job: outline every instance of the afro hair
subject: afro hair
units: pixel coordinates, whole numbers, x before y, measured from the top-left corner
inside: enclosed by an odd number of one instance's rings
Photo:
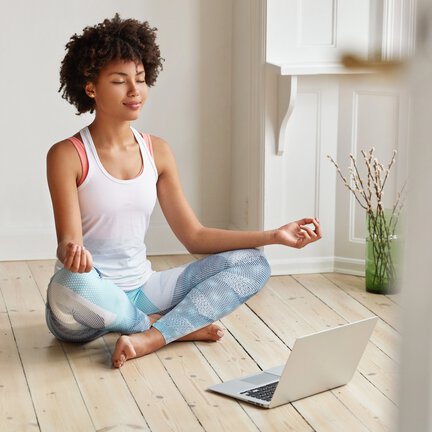
[[[96,82],[100,70],[112,60],[121,60],[139,62],[143,64],[145,72],[145,81],[148,86],[153,86],[162,67],[163,60],[160,55],[159,47],[156,43],[156,35],[157,29],[150,27],[149,22],[143,22],[133,19],[121,19],[118,13],[111,19],[106,19],[102,22],[92,27],[85,27],[81,35],[74,34],[66,45],[66,54],[61,64],[60,73],[60,85],[59,92],[62,92],[62,97],[76,107],[79,115],[86,112],[92,113],[95,108],[95,102],[85,93],[85,85],[89,82]]]

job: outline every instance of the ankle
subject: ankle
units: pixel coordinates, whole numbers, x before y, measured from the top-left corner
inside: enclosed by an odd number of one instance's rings
[[[161,332],[159,332],[156,328],[152,327],[148,330],[143,332],[130,335],[129,336],[135,340],[137,345],[148,348],[158,348],[167,344]]]
[[[165,345],[166,343],[165,339],[163,335],[157,328],[153,327],[151,327],[148,331],[149,335],[151,336],[152,340],[156,341],[161,342]]]

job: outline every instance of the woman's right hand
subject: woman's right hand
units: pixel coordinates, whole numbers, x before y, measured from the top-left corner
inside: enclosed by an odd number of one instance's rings
[[[81,246],[73,242],[59,244],[57,256],[62,263],[65,269],[69,270],[72,272],[83,273],[91,271],[93,264],[92,256],[88,250],[83,246]]]

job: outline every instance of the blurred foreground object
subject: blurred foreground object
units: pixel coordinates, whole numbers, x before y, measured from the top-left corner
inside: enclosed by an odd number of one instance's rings
[[[391,61],[393,60],[386,61],[379,59],[364,59],[355,55],[350,54],[346,54],[341,57],[341,62],[347,69],[362,70],[368,70],[374,72],[397,72],[401,71],[404,65],[403,61]]]
[[[432,91],[432,7],[429,0],[418,0],[416,51],[407,68],[406,82],[411,98],[410,121],[409,164],[409,187],[407,205],[406,241],[402,298],[402,351],[400,385],[400,413],[398,432],[432,432],[432,375],[431,312],[432,298],[431,275],[431,254],[432,234],[429,228],[419,230],[419,224],[425,222],[428,226],[432,213],[431,191],[432,187],[432,171],[430,166],[432,159],[432,128],[431,113]]]

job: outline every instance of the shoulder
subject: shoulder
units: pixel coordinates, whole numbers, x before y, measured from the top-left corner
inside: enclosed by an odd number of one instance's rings
[[[48,170],[56,170],[54,171],[62,170],[71,171],[75,173],[78,173],[81,167],[81,164],[78,153],[73,144],[69,139],[65,139],[52,145],[47,154],[47,166]]]
[[[174,156],[170,147],[168,143],[164,139],[157,136],[152,135],[150,136],[153,149],[154,160],[159,174],[160,175],[172,166],[175,165],[175,161]]]
[[[48,149],[47,157],[48,159],[53,158],[59,158],[71,156],[74,152],[76,153],[74,146],[70,140],[71,139],[65,139],[63,140],[58,142],[51,146],[49,150]]]
[[[166,153],[171,153],[171,150],[169,144],[162,138],[157,136],[151,135],[150,134],[151,142],[153,147],[153,151],[157,154],[162,155]]]

